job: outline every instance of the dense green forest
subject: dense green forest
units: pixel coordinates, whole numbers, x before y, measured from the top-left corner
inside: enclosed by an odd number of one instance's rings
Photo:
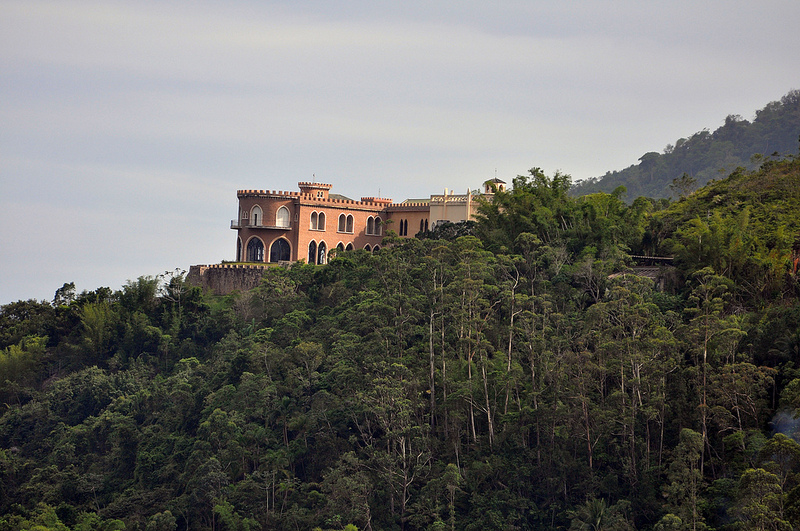
[[[770,103],[757,112],[752,123],[737,115],[729,115],[722,126],[712,132],[704,130],[665,146],[663,153],[647,152],[639,159],[639,163],[620,171],[608,172],[604,176],[589,179],[575,184],[572,194],[581,195],[601,191],[609,193],[619,186],[626,186],[629,200],[641,196],[657,198],[678,198],[685,192],[686,186],[693,189],[724,177],[739,167],[754,171],[765,160],[795,153],[800,132],[800,90],[792,90],[779,100]],[[673,186],[673,180],[684,178],[684,187]]]
[[[0,306],[0,530],[148,530],[363,529],[388,530],[571,529],[575,530],[800,529],[800,445],[794,440],[800,396],[800,157],[768,161],[756,173],[742,169],[678,201],[638,199],[627,205],[622,190],[571,197],[569,176],[532,170],[483,206],[479,222],[402,240],[390,232],[379,252],[339,252],[325,265],[268,269],[259,288],[216,298],[185,282],[181,271],[129,281],[119,292],[105,288],[79,293],[67,282],[51,302],[21,301]],[[675,256],[673,265],[662,267],[663,291],[633,270],[632,256]]]

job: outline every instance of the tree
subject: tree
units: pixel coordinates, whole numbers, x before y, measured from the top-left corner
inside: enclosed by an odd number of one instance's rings
[[[742,475],[739,482],[739,493],[738,510],[748,529],[761,530],[789,530],[793,527],[781,515],[782,504],[779,480],[777,476],[761,468],[746,470]]]
[[[710,268],[704,268],[693,275],[696,285],[688,300],[694,305],[684,311],[692,318],[684,331],[683,336],[694,359],[696,382],[700,414],[701,433],[704,449],[701,455],[700,469],[701,477],[704,473],[705,449],[709,447],[708,429],[709,409],[708,397],[709,391],[709,374],[712,368],[711,362],[716,360],[718,352],[716,348],[718,340],[729,339],[735,343],[728,348],[735,348],[735,344],[743,335],[735,322],[724,317],[724,300],[732,284],[730,280],[717,274]]]
[[[60,288],[56,290],[52,304],[54,307],[63,306],[67,306],[75,300],[76,296],[76,288],[74,282],[66,283]]]
[[[673,194],[678,196],[678,198],[683,199],[692,193],[695,189],[697,184],[697,180],[685,172],[679,177],[673,179],[669,187]]]
[[[667,483],[664,488],[667,501],[666,508],[682,522],[686,529],[697,530],[706,528],[700,509],[701,503],[701,491],[703,480],[700,468],[701,457],[704,443],[702,435],[688,428],[683,428],[680,433],[680,442],[674,451],[674,456],[667,473]],[[665,520],[664,525],[668,525]]]
[[[625,513],[626,510],[630,504],[624,501],[609,507],[605,499],[591,498],[578,507],[576,511],[572,512],[570,531],[632,531],[634,528],[628,520]]]

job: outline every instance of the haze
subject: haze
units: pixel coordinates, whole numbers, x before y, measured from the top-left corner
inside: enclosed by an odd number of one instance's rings
[[[641,155],[705,128],[716,129],[730,113],[750,119],[755,111],[800,85],[800,5],[796,0],[776,1],[410,2],[111,2],[4,0],[0,12],[0,304],[31,298],[50,300],[62,283],[74,281],[79,290],[108,286],[117,289],[128,279],[235,257],[235,235],[228,224],[236,215],[237,188],[296,190],[297,181],[314,179],[333,184],[333,192],[351,196],[422,197],[450,188],[462,192],[496,176],[507,181],[535,166],[585,179],[634,164]]]

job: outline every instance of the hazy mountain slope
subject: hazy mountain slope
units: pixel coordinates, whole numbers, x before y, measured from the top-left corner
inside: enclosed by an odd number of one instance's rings
[[[620,171],[608,172],[603,176],[576,183],[571,192],[577,196],[600,191],[609,192],[622,185],[626,187],[628,199],[643,196],[655,198],[677,196],[670,188],[672,181],[686,173],[695,180],[698,188],[711,180],[725,177],[739,166],[753,170],[764,160],[753,155],[780,157],[797,152],[800,133],[800,90],[792,90],[778,101],[772,102],[756,112],[755,119],[751,122],[737,115],[728,115],[724,124],[712,133],[707,130],[699,131],[688,138],[682,138],[664,148],[663,153],[649,152],[641,156],[638,163]]]

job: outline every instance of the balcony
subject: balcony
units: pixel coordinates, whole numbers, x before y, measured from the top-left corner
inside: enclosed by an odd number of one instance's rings
[[[230,228],[233,229],[249,228],[254,229],[287,230],[291,230],[291,225],[281,226],[268,225],[256,224],[252,224],[247,220],[231,220]]]

